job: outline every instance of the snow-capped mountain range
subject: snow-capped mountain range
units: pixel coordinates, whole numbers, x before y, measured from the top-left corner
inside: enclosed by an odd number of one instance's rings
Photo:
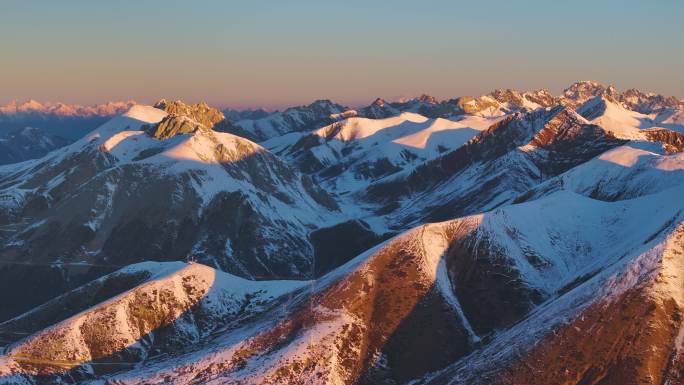
[[[96,116],[113,116],[124,112],[137,103],[133,101],[117,102],[111,102],[87,106],[75,104],[68,104],[57,102],[42,102],[31,99],[23,102],[13,101],[0,107],[0,116],[7,118],[20,119],[29,116],[47,116],[72,117],[77,116],[81,117]]]
[[[480,97],[460,97],[441,102],[427,95],[391,103],[380,99],[354,110],[326,100],[278,112],[217,110],[207,105],[162,100],[153,106],[134,105],[79,139],[37,159],[0,166],[0,291],[15,294],[0,299],[0,383],[191,384],[684,384],[684,289],[684,104],[680,99],[634,90],[622,91],[593,82],[578,82],[556,97],[547,91],[498,90]]]

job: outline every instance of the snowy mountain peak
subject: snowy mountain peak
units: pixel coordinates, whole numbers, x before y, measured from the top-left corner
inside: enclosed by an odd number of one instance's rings
[[[121,115],[123,116],[141,121],[142,122],[148,123],[152,124],[157,123],[167,116],[167,113],[161,109],[156,108],[151,106],[141,105],[134,105]]]
[[[619,100],[619,94],[613,86],[606,86],[597,82],[591,81],[581,81],[572,84],[563,91],[562,95],[565,99],[575,103],[577,105],[583,103],[587,100],[597,96],[604,96],[612,100]]]

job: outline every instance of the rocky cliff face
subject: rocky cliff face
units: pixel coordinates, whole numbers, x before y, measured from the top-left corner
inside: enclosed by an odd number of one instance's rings
[[[168,114],[161,122],[151,126],[147,129],[149,134],[159,139],[165,139],[176,135],[194,132],[199,129],[208,129],[220,132],[234,132],[238,130],[236,126],[219,110],[208,106],[205,102],[194,104],[186,104],[181,101],[176,101],[172,102],[162,99],[153,106],[164,111]]]
[[[208,128],[213,128],[218,123],[224,120],[225,116],[218,110],[209,106],[204,102],[196,104],[186,104],[181,101],[173,101],[173,102],[162,99],[155,104],[154,107],[164,111],[171,116],[183,116],[192,120]]]
[[[162,140],[171,138],[178,135],[194,133],[199,130],[207,130],[207,126],[195,121],[188,117],[180,115],[169,115],[165,117],[158,123],[148,128],[147,133],[154,138]]]

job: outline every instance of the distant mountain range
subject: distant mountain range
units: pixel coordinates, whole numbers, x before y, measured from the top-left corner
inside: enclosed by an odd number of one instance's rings
[[[0,164],[12,163],[40,157],[79,138],[116,115],[123,113],[136,103],[131,101],[125,102],[113,102],[90,106],[73,105],[61,103],[43,103],[33,100],[29,100],[22,103],[13,102],[0,107]]]
[[[49,102],[43,103],[31,99],[21,103],[14,101],[6,105],[0,107],[0,114],[4,117],[8,117],[20,119],[31,115],[38,116],[49,116],[49,115],[66,118],[66,117],[111,116],[122,113],[136,103],[132,101],[122,102],[111,102],[89,106],[78,105],[74,104],[56,103]]]
[[[680,126],[684,123],[683,101],[675,97],[668,97],[653,93],[632,89],[620,93],[613,87],[590,81],[573,83],[559,96],[554,96],[546,89],[521,92],[509,89],[498,89],[488,94],[477,97],[464,96],[442,101],[428,95],[391,102],[378,98],[368,106],[357,109],[352,109],[328,100],[318,100],[306,106],[291,107],[281,111],[269,112],[263,109],[226,109],[222,111],[225,118],[235,124],[234,133],[254,141],[259,142],[291,132],[305,132],[353,116],[375,119],[393,117],[405,112],[413,112],[427,117],[453,119],[458,116],[473,115],[489,117],[506,115],[512,112],[553,106],[560,104],[575,108],[592,97],[601,96],[632,111],[647,115],[655,113],[654,119],[664,126]],[[15,101],[0,107],[0,136],[29,127],[42,129],[46,135],[61,137],[71,141],[78,139],[110,118],[129,109],[135,101],[111,102],[89,106],[50,102],[42,103],[35,100],[28,100],[21,103]],[[32,153],[12,158],[23,160],[35,158],[36,154]],[[3,159],[0,164],[10,162]]]
[[[0,141],[18,154],[0,168],[0,292],[7,294],[0,299],[0,383],[172,384],[675,384],[684,383],[684,315],[684,101],[638,90],[623,91],[589,81],[575,83],[556,96],[546,91],[497,90],[485,95],[439,101],[427,95],[395,102],[380,100],[354,110],[324,99],[278,112],[218,110],[202,103],[161,100],[153,106],[132,105],[81,137],[59,143],[50,128],[25,128]],[[73,108],[28,105],[0,115],[21,122],[21,115],[62,116],[50,111],[87,111]]]

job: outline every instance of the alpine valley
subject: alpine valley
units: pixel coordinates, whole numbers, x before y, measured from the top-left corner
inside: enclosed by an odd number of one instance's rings
[[[91,107],[31,101],[0,107],[0,291],[0,384],[369,384],[684,385],[684,100],[634,89],[623,91],[588,80],[571,85],[558,96],[546,90],[498,90],[477,97],[463,96],[441,101],[427,95],[399,101],[378,100],[355,109],[325,99],[280,111],[217,109],[203,103],[161,100],[152,106],[120,101]]]

